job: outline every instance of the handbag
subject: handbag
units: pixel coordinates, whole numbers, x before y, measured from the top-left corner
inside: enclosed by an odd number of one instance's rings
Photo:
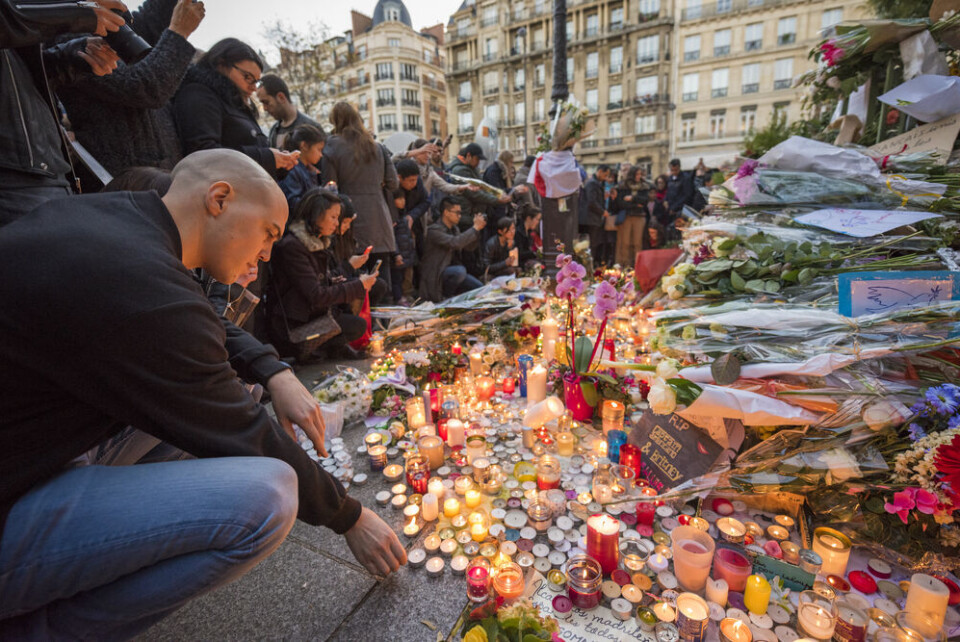
[[[290,328],[285,310],[279,292],[274,291],[289,341],[295,349],[295,359],[301,362],[330,339],[342,333],[342,329],[333,316],[332,310],[328,309],[326,313],[294,328]]]

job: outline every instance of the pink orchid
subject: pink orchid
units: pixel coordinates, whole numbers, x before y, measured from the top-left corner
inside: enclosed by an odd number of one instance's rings
[[[559,254],[556,259],[556,267],[559,268],[563,267],[569,263],[573,260],[572,256],[567,254]]]
[[[923,488],[916,488],[915,500],[916,500],[917,509],[922,513],[930,515],[935,513],[938,507],[939,501],[936,494]]]
[[[754,174],[759,164],[758,161],[751,159],[746,159],[738,169],[736,174],[736,178],[740,179]]]
[[[834,66],[845,56],[845,50],[837,44],[836,40],[828,40],[821,45],[820,49],[824,60],[828,66]]]
[[[586,271],[584,267],[578,263],[574,262],[568,262],[563,267],[558,274],[557,278],[559,282],[568,278],[572,278],[583,279],[586,275]]]
[[[617,309],[618,303],[618,294],[616,288],[608,282],[604,281],[597,286],[595,293],[595,297],[596,301],[593,313],[598,320],[602,320]]]
[[[565,298],[569,296],[572,298],[577,298],[583,293],[584,285],[581,279],[571,276],[559,282],[556,288],[556,293],[558,297]]]
[[[916,507],[916,503],[915,499],[917,488],[907,488],[893,495],[894,502],[892,504],[888,502],[884,504],[885,511],[890,514],[897,514],[904,524],[908,523],[909,512]]]

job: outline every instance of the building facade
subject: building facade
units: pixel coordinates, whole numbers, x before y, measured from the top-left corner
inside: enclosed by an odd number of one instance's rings
[[[666,166],[669,152],[672,101],[670,80],[673,19],[672,0],[567,0],[567,74],[570,96],[591,111],[596,133],[576,147],[577,158],[589,171],[602,163],[638,163],[654,169]],[[537,135],[547,123],[551,106],[553,39],[552,1],[543,0],[466,0],[447,24],[446,44],[447,70],[447,101],[455,149],[472,140],[481,119],[490,118],[498,123],[501,149],[508,149],[519,155],[535,151]]]
[[[443,26],[439,25],[418,31],[413,29],[409,13],[401,0],[379,0],[371,17],[351,10],[352,29],[326,42],[327,50],[334,63],[320,84],[323,97],[316,117],[323,122],[329,122],[329,112],[337,101],[347,101],[356,107],[370,130],[382,141],[399,132],[405,132],[414,137],[443,137],[447,135],[446,83],[444,79]]]
[[[790,123],[801,116],[803,90],[793,86],[794,78],[815,67],[807,54],[821,39],[822,30],[842,21],[861,18],[868,12],[864,2],[843,0],[676,0],[684,5],[678,12],[673,47],[677,54],[674,61],[675,110],[673,124],[673,155],[680,159],[684,168],[692,168],[701,158],[708,167],[731,167],[743,148],[744,135],[752,129],[765,127],[777,112],[782,112]]]

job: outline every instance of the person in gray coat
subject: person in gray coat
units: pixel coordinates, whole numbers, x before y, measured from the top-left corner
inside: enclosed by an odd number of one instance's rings
[[[357,111],[347,102],[339,102],[332,109],[331,120],[335,133],[327,139],[323,160],[323,180],[336,183],[338,191],[350,197],[357,212],[357,217],[353,224],[354,235],[362,247],[373,246],[371,257],[373,265],[380,259],[384,267],[380,273],[390,287],[389,276],[393,256],[397,251],[393,228],[394,220],[384,195],[385,190],[391,193],[400,187],[394,164],[365,128]]]
[[[447,196],[440,203],[441,219],[428,227],[421,267],[420,297],[435,302],[481,287],[483,283],[469,274],[458,258],[460,251],[476,248],[479,244],[480,233],[486,225],[486,217],[480,213],[474,217],[472,227],[461,232],[458,225],[461,218],[461,205],[452,197]]]

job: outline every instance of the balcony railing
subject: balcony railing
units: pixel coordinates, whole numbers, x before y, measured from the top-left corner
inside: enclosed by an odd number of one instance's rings
[[[379,81],[384,80],[394,80],[394,75],[391,71],[388,75],[387,73],[382,74],[378,72],[375,76],[375,80]]]
[[[472,25],[465,28],[456,28],[448,31],[448,39],[451,43],[477,35],[477,30],[475,26]]]
[[[468,127],[458,127],[458,135],[462,135],[469,134],[473,133],[474,129],[472,125]]]
[[[722,88],[716,88],[712,89],[711,94],[711,98],[720,98],[727,97],[728,93],[728,87],[724,87]]]
[[[421,131],[420,123],[410,123],[404,122],[404,131]]]
[[[644,65],[656,63],[659,59],[659,55],[653,54],[641,54],[643,55],[638,55],[636,61],[638,65]]]
[[[486,95],[491,95],[499,93],[499,87],[488,87],[483,89],[483,95],[488,96]]]
[[[486,17],[481,20],[481,27],[487,27],[492,26],[498,24],[499,20],[499,17],[487,18]]]
[[[698,60],[700,56],[699,50],[693,51],[684,52],[684,61],[689,62]]]
[[[419,78],[416,73],[412,74],[405,74],[401,73],[399,78],[401,81],[414,82],[418,82]]]
[[[622,63],[612,63],[609,67],[609,73],[614,74],[621,73],[623,69]]]
[[[730,45],[724,46],[718,46],[714,47],[714,56],[716,57],[725,56],[730,54]]]
[[[381,131],[398,131],[398,126],[394,123],[381,123],[379,129]]]
[[[459,95],[457,101],[460,104],[472,102],[472,96],[470,95]]]
[[[668,103],[670,98],[668,94],[649,94],[645,95],[634,97],[634,104],[638,106],[653,105],[660,103]]]
[[[581,143],[581,147],[585,149],[592,149],[598,147],[599,141],[595,139],[589,139],[591,140],[586,140]]]
[[[780,79],[774,81],[774,90],[790,89],[792,83],[792,79]]]
[[[607,110],[615,110],[622,109],[624,105],[622,100],[620,101],[614,101],[608,102],[607,106]]]
[[[754,40],[750,41],[745,41],[744,51],[751,51],[760,50],[762,47],[762,40]]]
[[[416,100],[402,99],[402,105],[405,106],[413,107],[417,108],[421,108],[422,104],[420,100]]]
[[[357,108],[359,112],[364,112],[368,110],[368,103],[365,101],[359,103]]]
[[[682,98],[683,102],[687,102],[696,101],[698,97],[698,92],[687,92],[682,94]]]
[[[796,0],[718,0],[714,2],[708,3],[698,7],[692,7],[682,10],[681,17],[682,21],[694,20],[728,14],[765,8],[774,7],[793,2]]]
[[[622,137],[612,137],[604,140],[604,146],[611,146],[620,145],[624,142]]]
[[[638,143],[647,142],[653,141],[657,135],[654,133],[639,133],[634,136],[634,141]]]
[[[757,93],[759,90],[759,83],[750,83],[742,85],[742,94]]]
[[[430,103],[429,110],[430,112],[435,113],[440,113],[440,106],[435,103]]]
[[[395,98],[390,98],[388,99],[377,99],[376,103],[377,107],[394,106],[397,104]]]
[[[528,16],[528,11],[524,8],[514,8],[512,14],[512,18],[514,21],[525,20]]]
[[[618,33],[624,29],[624,24],[621,22],[617,23],[611,23],[607,29],[607,33]]]
[[[499,59],[499,52],[490,52],[483,54],[483,62],[490,62],[495,61]]]
[[[786,33],[778,36],[777,42],[778,46],[781,46],[793,44],[796,42],[796,33]]]

